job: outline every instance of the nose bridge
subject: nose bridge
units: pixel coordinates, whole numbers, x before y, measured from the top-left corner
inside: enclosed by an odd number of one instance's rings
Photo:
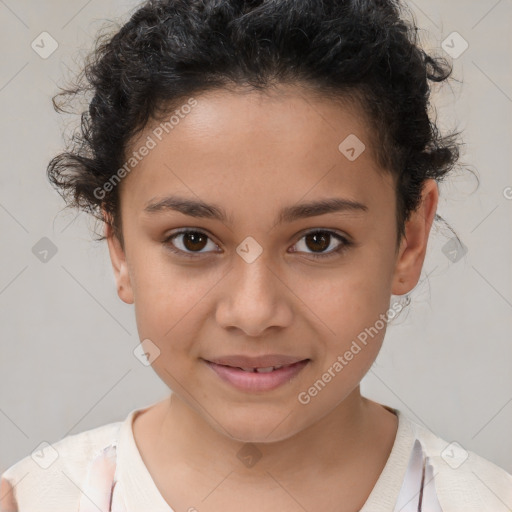
[[[250,299],[260,301],[261,305],[269,300],[273,301],[276,291],[275,274],[269,268],[269,259],[266,252],[262,248],[260,254],[255,254],[255,248],[251,246],[251,242],[241,243],[237,250],[238,256],[234,263],[232,281],[231,285],[233,294],[237,296],[237,299],[243,299],[245,294]],[[239,254],[246,249],[246,253]]]
[[[237,256],[228,277],[228,285],[225,293],[217,310],[217,321],[225,327],[235,326],[252,335],[257,335],[268,327],[273,326],[284,326],[291,320],[291,312],[286,302],[285,295],[286,288],[275,274],[277,270],[270,270],[270,265],[266,255],[263,251],[259,256],[252,260]]]

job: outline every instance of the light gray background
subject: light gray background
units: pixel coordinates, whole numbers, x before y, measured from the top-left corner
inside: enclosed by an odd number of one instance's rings
[[[144,367],[132,353],[139,341],[132,307],[123,303],[117,296],[106,244],[95,245],[91,240],[92,221],[84,214],[61,211],[64,203],[47,181],[45,171],[48,160],[62,149],[62,128],[79,119],[66,119],[53,111],[50,99],[80,57],[89,51],[94,35],[106,19],[124,19],[137,3],[129,0],[50,1],[0,0],[2,63],[0,70],[1,141],[0,204],[1,263],[0,268],[0,472],[33,451],[43,440],[52,443],[66,436],[124,418],[133,408],[145,406],[166,396],[169,392],[150,367]],[[422,279],[412,294],[410,309],[388,328],[384,347],[361,387],[367,397],[400,409],[448,441],[455,441],[512,472],[512,350],[511,201],[504,192],[512,186],[511,163],[512,122],[511,33],[512,9],[511,0],[418,0],[409,3],[416,15],[425,45],[440,48],[443,40],[455,30],[469,42],[469,49],[454,61],[455,76],[464,83],[442,88],[434,97],[442,129],[463,128],[466,147],[461,160],[479,172],[481,187],[468,172],[442,186],[438,211],[460,235],[469,252],[454,264],[441,251],[451,234],[439,228],[432,233]],[[57,40],[59,47],[49,58],[43,59],[30,48],[33,40],[45,30]],[[32,248],[43,236],[52,240],[59,252],[44,264],[32,252]]]

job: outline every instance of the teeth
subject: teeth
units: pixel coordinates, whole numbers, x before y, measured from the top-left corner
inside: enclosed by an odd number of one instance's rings
[[[284,366],[282,365],[280,366],[271,367],[261,368],[245,368],[241,367],[241,369],[247,372],[267,373],[271,372],[276,369],[282,368]]]
[[[269,367],[265,368],[256,368],[256,372],[261,373],[265,373],[272,372],[274,369],[274,367]]]

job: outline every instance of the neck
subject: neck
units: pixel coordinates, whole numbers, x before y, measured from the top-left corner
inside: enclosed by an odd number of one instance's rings
[[[205,475],[228,474],[240,481],[254,484],[255,480],[267,478],[269,472],[277,478],[303,478],[310,474],[337,475],[350,474],[358,467],[378,458],[377,464],[382,468],[389,454],[396,432],[396,417],[380,405],[361,396],[359,386],[333,410],[314,424],[289,438],[271,443],[246,443],[230,438],[216,430],[187,404],[174,394],[159,404],[161,411],[159,417],[159,441],[168,453],[169,460],[180,461],[190,470]],[[236,455],[240,453],[250,457],[241,462]],[[251,457],[259,458],[256,464],[251,465]],[[387,430],[381,428],[387,421]]]

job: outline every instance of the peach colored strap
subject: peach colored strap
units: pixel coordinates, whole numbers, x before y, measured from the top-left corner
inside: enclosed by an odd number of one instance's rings
[[[126,512],[122,498],[120,495],[115,476],[116,470],[116,443],[113,443],[106,447],[89,463],[85,481],[80,498],[78,512]]]

